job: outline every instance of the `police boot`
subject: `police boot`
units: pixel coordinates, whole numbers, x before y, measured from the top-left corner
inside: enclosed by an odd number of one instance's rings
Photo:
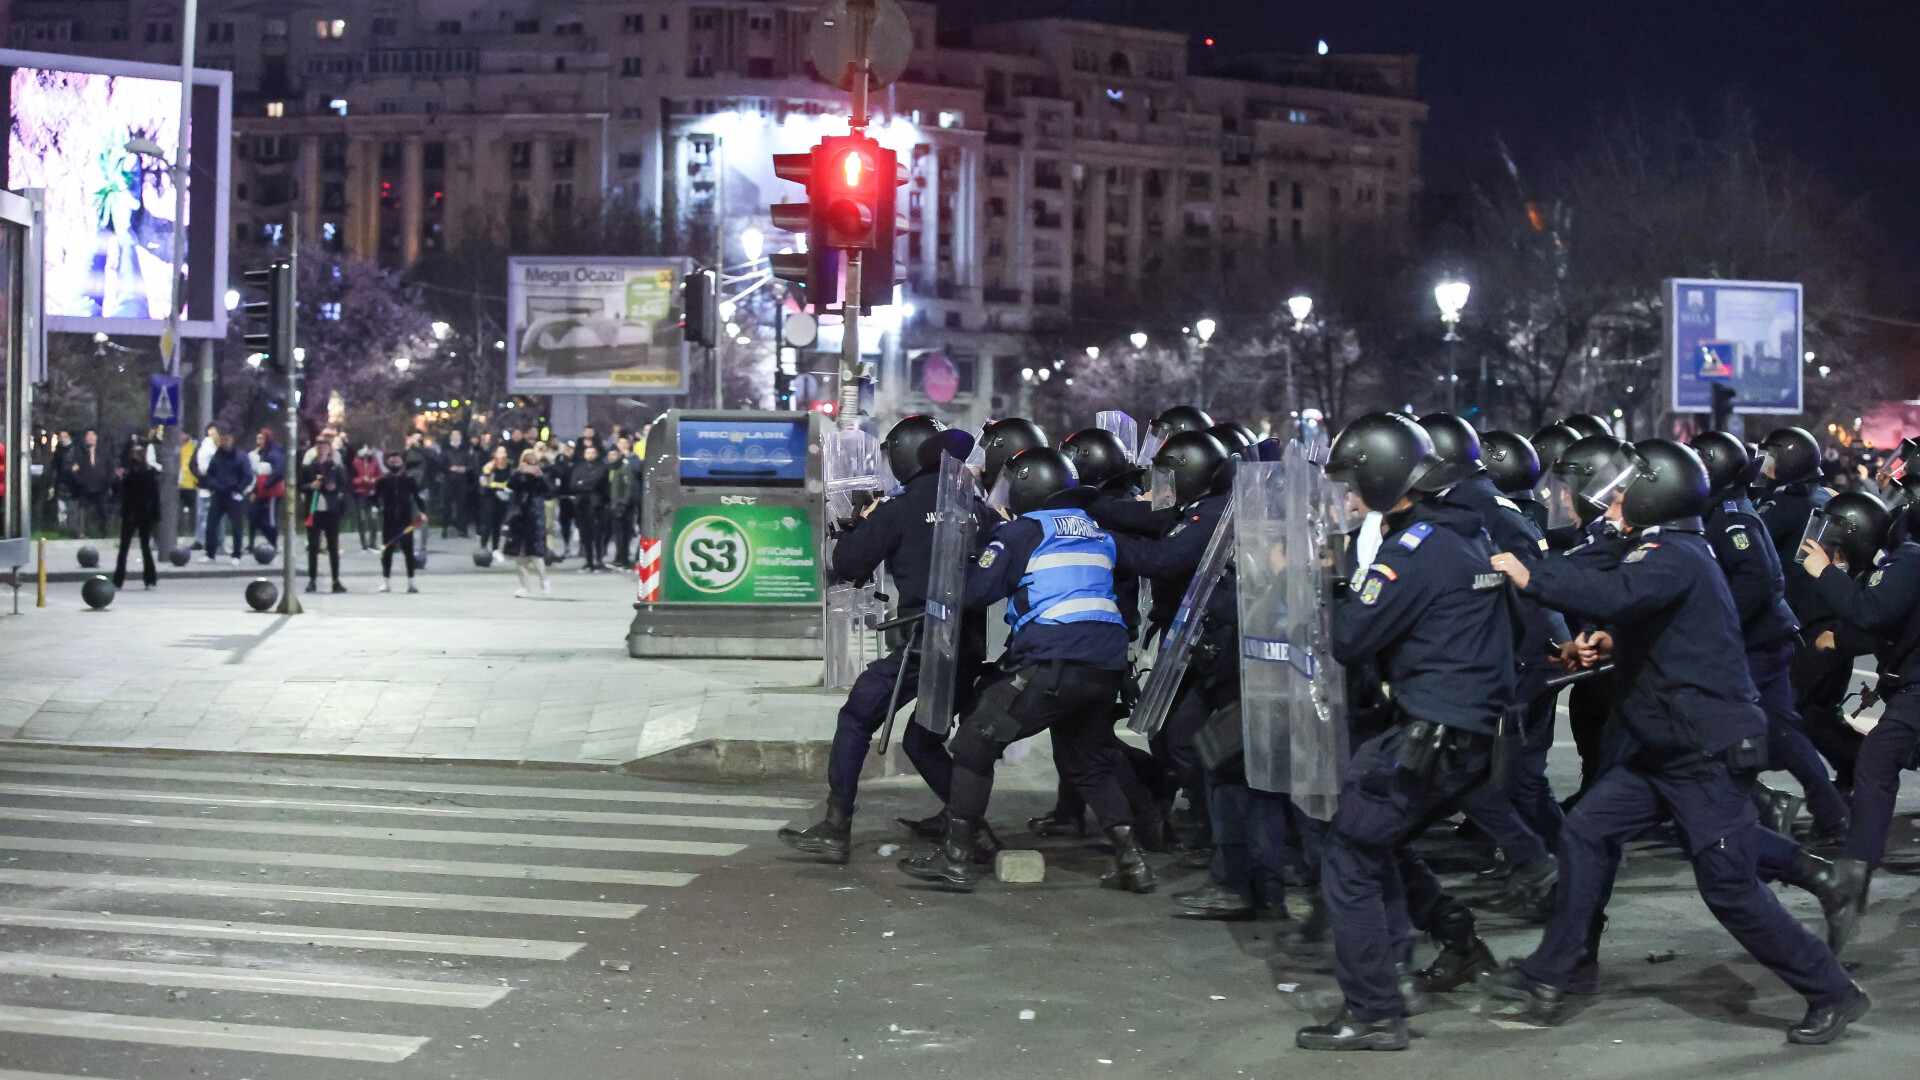
[[[1209,881],[1198,889],[1175,895],[1171,898],[1175,906],[1174,917],[1218,921],[1252,919],[1255,913],[1254,905],[1239,892],[1223,889]]]
[[[1152,893],[1157,887],[1157,880],[1147,861],[1144,851],[1135,840],[1132,825],[1116,825],[1106,831],[1114,847],[1114,869],[1101,879],[1102,886],[1141,894]]]
[[[1783,880],[1814,895],[1821,905],[1828,929],[1827,942],[1837,957],[1851,938],[1864,911],[1870,869],[1862,859],[1842,858],[1831,862],[1803,850],[1797,852]]]
[[[1326,1024],[1304,1027],[1296,1033],[1296,1045],[1301,1049],[1342,1051],[1351,1050],[1369,1050],[1392,1051],[1406,1049],[1409,1038],[1404,1016],[1375,1021],[1364,1021],[1353,1018],[1345,1007],[1333,1020]]]
[[[1510,961],[1505,967],[1483,974],[1477,981],[1479,986],[1493,997],[1522,1003],[1525,1017],[1539,1024],[1550,1026],[1558,1024],[1564,1017],[1566,993],[1561,989],[1526,977],[1514,962]]]
[[[977,864],[991,867],[994,863],[997,855],[1004,847],[985,820],[978,823],[973,849],[973,861]]]
[[[1786,837],[1792,837],[1792,825],[1805,801],[1802,797],[1789,792],[1769,788],[1756,782],[1753,797],[1761,816],[1761,823],[1770,830]]]
[[[1515,869],[1509,879],[1505,894],[1506,904],[1517,914],[1532,916],[1549,916],[1553,910],[1558,877],[1557,857],[1549,854],[1537,860]]]
[[[776,833],[779,840],[798,851],[823,856],[826,861],[842,865],[849,861],[851,841],[851,814],[829,800],[824,819],[806,830],[783,828]]]
[[[1298,944],[1308,946],[1318,946],[1324,944],[1329,930],[1329,915],[1327,903],[1316,893],[1308,917],[1301,923],[1297,937]]]
[[[944,810],[924,819],[896,818],[897,823],[907,829],[910,835],[916,839],[937,841],[943,837],[945,832],[946,814]]]
[[[1070,816],[1064,815],[1057,808],[1045,815],[1030,819],[1027,826],[1035,835],[1045,838],[1056,838],[1067,837],[1084,838],[1089,835],[1084,808],[1080,813]]]
[[[1402,962],[1395,965],[1397,989],[1402,1002],[1404,1015],[1409,1017],[1424,1014],[1432,1009],[1433,1001],[1430,995],[1422,988],[1410,963]]]
[[[1854,983],[1848,998],[1837,1004],[1820,1008],[1810,1007],[1803,1020],[1788,1032],[1788,1042],[1802,1045],[1821,1045],[1832,1042],[1840,1036],[1848,1024],[1863,1017],[1871,1007],[1871,1000],[1865,991]]]
[[[1456,906],[1441,913],[1430,930],[1443,947],[1432,964],[1415,975],[1422,988],[1429,992],[1449,992],[1470,981],[1483,972],[1495,970],[1497,965],[1488,947],[1475,933],[1473,916],[1465,906]]]
[[[945,834],[940,844],[929,855],[899,860],[899,868],[909,876],[931,882],[953,891],[971,891],[986,872],[973,861],[977,842],[977,828],[975,823],[949,816]]]

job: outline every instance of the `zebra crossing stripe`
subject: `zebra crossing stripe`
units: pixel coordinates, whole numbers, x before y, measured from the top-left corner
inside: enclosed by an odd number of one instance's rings
[[[167,895],[179,895],[317,903],[567,917],[629,919],[645,909],[643,905],[494,896],[403,892],[273,884],[249,882],[8,869],[0,869],[0,884]]]
[[[144,815],[0,806],[0,820],[100,825],[233,834],[474,845],[550,849],[564,849],[729,857],[746,849],[744,844],[620,837],[458,830],[444,830],[227,820],[159,815]]]
[[[293,970],[274,971],[110,960],[96,958],[32,953],[0,953],[0,974],[156,986],[480,1009],[490,1006],[511,992],[508,986],[467,985],[386,978],[349,973],[336,974]]]
[[[534,808],[467,807],[356,803],[327,800],[301,799],[7,783],[0,783],[0,794],[120,802],[142,802],[265,809],[307,810],[330,813],[351,813],[482,820],[583,823],[747,831],[770,831],[786,825],[789,819],[631,813]]]
[[[37,1008],[0,1004],[0,1033],[71,1037],[194,1048],[235,1050],[392,1064],[406,1059],[429,1041],[426,1037],[400,1036],[358,1032],[243,1024]]]
[[[0,1067],[0,1080],[102,1080],[97,1077],[82,1077],[69,1074],[55,1074],[18,1070]]]
[[[0,836],[0,850],[34,851],[55,853],[365,871],[649,886],[678,887],[689,884],[697,875],[681,872],[645,871],[595,867],[429,860],[282,851],[87,841],[42,837]]]
[[[420,953],[563,961],[583,949],[585,943],[504,937],[479,937],[350,929],[298,925],[206,920],[6,906],[0,906],[0,925],[106,933],[231,940]],[[9,1080],[1,1070],[0,1080]]]
[[[647,803],[803,810],[813,805],[811,800],[769,796],[662,791],[388,781],[342,777],[321,777],[148,768],[17,762],[0,762],[0,772],[107,778],[122,778],[222,784],[521,798],[536,798],[613,803]]]

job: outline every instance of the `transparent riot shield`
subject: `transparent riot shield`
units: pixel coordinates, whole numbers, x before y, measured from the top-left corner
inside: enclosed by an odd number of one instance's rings
[[[1328,480],[1321,470],[1327,458],[1328,442],[1320,433],[1312,446],[1297,458],[1291,445],[1285,463],[1299,490],[1289,497],[1287,546],[1307,569],[1288,578],[1290,612],[1296,613],[1292,628],[1295,641],[1303,641],[1309,662],[1303,670],[1305,701],[1297,701],[1290,730],[1291,796],[1298,810],[1318,820],[1330,820],[1336,809],[1349,753],[1344,668],[1332,658],[1331,592],[1342,546],[1353,523],[1347,485]]]
[[[884,618],[884,603],[877,599],[877,586],[871,582],[865,585],[841,583],[830,586],[826,591],[826,615],[823,628],[823,686],[832,689],[849,689],[866,666],[878,658],[881,644],[871,628]]]
[[[1137,463],[1142,459],[1138,456],[1139,444],[1137,421],[1125,412],[1116,410],[1104,410],[1096,413],[1095,426],[1113,433],[1117,436],[1126,451],[1129,461]]]
[[[1171,708],[1194,646],[1198,639],[1207,603],[1231,559],[1234,546],[1235,505],[1230,500],[1209,540],[1200,564],[1162,641],[1128,725],[1136,733],[1150,736],[1158,731]]]
[[[962,601],[967,566],[973,553],[977,527],[974,508],[978,497],[976,477],[963,461],[943,454],[940,465],[916,707],[913,722],[943,736],[949,731],[954,711],[956,673],[963,616]]]
[[[837,542],[837,537],[854,523],[863,507],[889,486],[878,441],[869,431],[852,429],[828,431],[822,441],[822,470],[830,542]],[[870,628],[877,620],[872,617],[877,589],[872,583],[863,586],[840,582],[827,588],[823,636],[823,685],[830,688],[846,688],[877,655],[878,644]]]
[[[871,432],[858,429],[828,431],[822,439],[822,476],[830,522],[849,522],[857,515],[867,499],[892,486],[890,473],[886,468],[878,441]]]

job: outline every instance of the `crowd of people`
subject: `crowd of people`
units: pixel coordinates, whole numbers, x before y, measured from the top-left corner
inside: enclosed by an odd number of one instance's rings
[[[1538,1024],[1557,1024],[1600,985],[1601,933],[1627,842],[1657,834],[1688,859],[1705,906],[1749,953],[1807,1000],[1789,1042],[1828,1044],[1871,1007],[1839,960],[1866,909],[1869,880],[1884,855],[1900,770],[1920,766],[1920,545],[1908,533],[1909,504],[1920,498],[1920,443],[1842,463],[1801,428],[1779,428],[1755,446],[1724,432],[1625,442],[1599,416],[1577,415],[1534,432],[1478,431],[1457,415],[1367,414],[1313,452],[1181,405],[1155,419],[1139,454],[1107,427],[1086,428],[1054,447],[1030,420],[996,420],[976,438],[921,415],[899,421],[880,446],[898,486],[843,531],[829,559],[833,578],[858,585],[886,569],[897,606],[887,653],[858,676],[837,719],[823,820],[778,834],[788,846],[836,864],[850,860],[861,765],[875,734],[921,692],[950,693],[950,704],[918,704],[900,744],[943,808],[902,825],[933,848],[900,861],[904,874],[958,892],[986,880],[1001,844],[987,820],[994,766],[1012,743],[1048,732],[1062,781],[1057,806],[1027,826],[1041,836],[1086,836],[1090,808],[1113,857],[1103,886],[1150,894],[1171,865],[1206,871],[1203,885],[1171,898],[1177,918],[1288,920],[1287,948],[1330,942],[1344,1004],[1337,1016],[1296,1033],[1303,1050],[1400,1050],[1410,1045],[1406,1018],[1432,1008],[1434,995],[1476,985]],[[1255,482],[1313,483],[1344,510],[1307,561],[1328,587],[1291,595],[1320,596],[1325,638],[1273,640],[1274,594],[1236,583],[1236,567],[1276,565],[1292,557],[1233,550],[1236,474]],[[1483,876],[1507,883],[1499,907],[1543,926],[1539,947],[1502,965],[1477,933],[1474,907],[1450,894],[1421,854],[1428,830],[1456,818],[1492,852]],[[1340,692],[1275,727],[1273,704],[1241,691],[1259,664],[1290,663],[1309,680],[1333,660]],[[1581,766],[1577,791],[1555,793],[1546,772],[1563,694]],[[1776,882],[1810,892],[1826,917],[1825,940],[1804,928],[1766,885]],[[1004,600],[1009,635],[1003,656],[986,663],[985,610]],[[1333,766],[1330,792],[1304,791],[1301,767],[1312,746]],[[1878,657],[1876,685],[1850,691],[1857,656]],[[974,496],[956,511],[951,479],[969,459]],[[1148,749],[1121,740],[1113,723],[1132,712]],[[1804,796],[1766,786],[1769,770],[1791,772]],[[1288,884],[1310,891],[1304,919],[1289,912]],[[1430,964],[1416,962],[1417,934],[1439,946]],[[1284,459],[1293,473],[1244,466]]]

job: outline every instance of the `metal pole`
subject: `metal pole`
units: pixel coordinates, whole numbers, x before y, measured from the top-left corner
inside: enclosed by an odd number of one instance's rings
[[[170,300],[162,342],[162,363],[165,373],[178,378],[181,366],[179,331],[179,316],[183,301],[181,285],[187,233],[190,130],[192,113],[193,66],[197,36],[197,0],[184,0],[181,52],[180,101],[176,146],[169,171],[174,188],[175,201],[170,263]],[[160,515],[158,540],[163,553],[171,552],[176,542],[180,509],[177,479],[179,468],[179,439],[166,438],[161,446],[162,483],[160,487]]]
[[[298,468],[300,456],[299,443],[299,362],[296,351],[291,350],[285,361],[287,382],[285,427],[286,435],[286,483],[280,511],[283,561],[281,598],[276,610],[281,615],[300,614],[304,610],[295,592],[296,506],[299,500]],[[294,342],[298,340],[298,254],[300,231],[299,211],[292,211],[290,225],[289,298],[293,306]]]
[[[859,402],[859,343],[858,322],[862,289],[863,251],[854,248],[847,253],[842,309],[843,327],[842,356],[840,366],[840,400],[836,418],[840,430],[850,430],[857,425]],[[856,70],[852,79],[850,128],[853,134],[863,134],[868,122],[868,100],[871,77],[871,59],[869,55],[869,34],[876,11],[873,0],[849,0],[848,10],[854,21]],[[890,184],[894,178],[886,177],[882,181]]]
[[[715,312],[715,327],[720,327],[717,310],[722,298],[722,281],[725,275],[725,178],[724,141],[715,135],[714,144],[715,177],[714,212],[714,273],[711,303]],[[724,346],[715,334],[716,342],[708,348],[713,384],[713,408],[718,411],[725,408],[722,369]]]

